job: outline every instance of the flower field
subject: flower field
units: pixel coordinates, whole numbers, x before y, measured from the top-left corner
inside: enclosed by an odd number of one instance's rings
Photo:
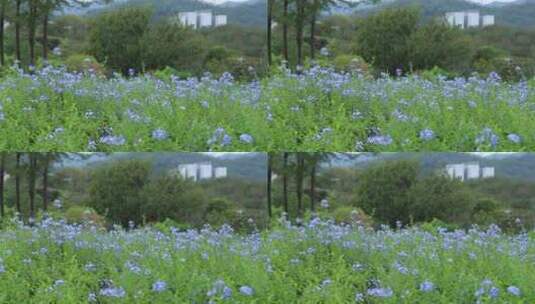
[[[359,226],[339,225],[316,218],[300,227],[293,226],[283,221],[279,228],[247,235],[236,234],[229,228],[180,231],[173,228],[161,230],[146,228],[127,231],[120,229],[107,232],[88,227],[68,225],[59,221],[46,220],[31,228],[15,224],[0,232],[0,302],[5,303],[484,303],[535,303],[535,242],[531,234],[506,235],[493,225],[488,230],[450,231],[420,228],[369,230]]]
[[[13,71],[0,81],[0,148],[4,151],[115,151],[271,151],[276,150],[301,151],[525,151],[535,148],[535,86],[534,82],[504,83],[494,74],[485,79],[476,78],[447,80],[439,77],[426,79],[416,76],[397,78],[384,77],[374,80],[357,75],[341,74],[322,68],[313,68],[298,76],[283,70],[269,78],[249,83],[237,83],[228,73],[217,79],[209,77],[183,80],[175,78],[161,80],[150,76],[104,79],[93,75],[72,74],[56,68],[49,67],[30,75]]]

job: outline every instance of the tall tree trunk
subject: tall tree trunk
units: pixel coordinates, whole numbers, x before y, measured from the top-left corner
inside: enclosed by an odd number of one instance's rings
[[[5,152],[1,152],[0,157],[0,217],[4,217],[5,216],[4,203],[4,184],[5,160],[6,154]]]
[[[18,67],[19,65],[20,67],[21,59],[21,53],[20,32],[20,16],[21,0],[16,0],[15,24],[15,54]]]
[[[316,168],[316,164],[314,163],[311,169],[310,176],[310,195],[311,211],[315,211],[315,186]]]
[[[4,42],[5,38],[4,34],[5,18],[5,5],[6,7],[5,1],[2,1],[2,2],[0,6],[0,65],[3,66],[5,65],[5,53]]]
[[[42,13],[44,13],[43,20],[43,41],[42,46],[43,44],[43,51],[42,49],[43,55],[43,60],[47,61],[48,59],[48,29],[49,15],[48,11],[46,11]]]
[[[22,217],[22,214],[20,202],[20,165],[21,153],[17,152],[16,155],[15,179],[15,199],[16,209],[19,214],[19,219],[23,218]]]
[[[268,0],[268,4],[267,29],[267,35],[268,61],[268,65],[271,66],[272,64],[272,26],[273,12],[274,0]]]
[[[316,26],[317,10],[316,8],[318,4],[317,5],[317,0],[315,0],[314,5],[314,6],[311,18],[310,29],[310,53],[311,59],[315,59],[315,41],[316,39],[315,34]]]
[[[303,191],[304,169],[304,160],[302,152],[298,152],[297,155],[297,160],[296,181],[296,191],[298,207],[298,214],[301,219],[303,215],[303,208],[302,199]]]
[[[288,45],[288,12],[289,0],[284,0],[283,15],[283,55],[285,62],[286,67],[288,67],[289,58]]]
[[[305,7],[304,0],[296,0],[297,7],[296,5],[297,12],[295,28],[296,26],[296,34],[297,56],[297,62],[296,64],[298,68],[298,73],[303,66],[303,51],[304,29],[304,11]]]
[[[28,182],[28,186],[30,214],[30,225],[34,225],[33,224],[35,220],[35,192],[36,170],[36,154],[34,153],[29,153],[29,159]]]
[[[48,175],[49,169],[50,157],[49,153],[45,153],[45,159],[43,171],[43,207],[45,212],[47,211],[48,207]]]
[[[289,215],[288,212],[289,212],[288,207],[288,176],[287,172],[288,160],[288,153],[284,151],[283,158],[283,203],[284,211],[286,215],[287,219]]]
[[[271,153],[268,153],[267,175],[267,193],[268,215],[271,219],[272,215],[272,170],[273,158]]]
[[[35,53],[35,43],[36,27],[37,9],[36,4],[34,0],[30,0],[29,3],[28,29],[29,56],[29,62],[30,66],[35,67],[36,62]]]

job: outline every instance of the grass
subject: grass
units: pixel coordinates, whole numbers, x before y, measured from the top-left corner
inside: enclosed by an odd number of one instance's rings
[[[493,226],[487,230],[451,231],[417,228],[372,231],[359,226],[337,225],[327,221],[313,220],[300,228],[283,223],[272,230],[245,235],[235,234],[230,228],[181,231],[145,228],[127,231],[121,229],[108,232],[46,220],[32,228],[14,224],[0,232],[0,303],[139,303],[390,303],[534,303],[535,293],[532,283],[535,279],[535,243],[530,234],[506,235]]]
[[[51,67],[28,76],[13,70],[0,80],[0,150],[5,151],[281,151],[526,151],[535,149],[535,82],[505,83],[493,74],[487,79],[476,78],[447,80],[440,77],[426,79],[418,77],[368,79],[358,75],[340,74],[328,69],[314,68],[301,75],[295,75],[282,71],[268,78],[250,83],[236,83],[228,74],[216,79],[210,78],[181,80],[176,78],[161,80],[150,76],[104,79],[88,74],[73,74]]]

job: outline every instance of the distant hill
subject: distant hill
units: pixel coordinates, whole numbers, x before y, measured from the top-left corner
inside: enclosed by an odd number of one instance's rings
[[[85,160],[66,160],[63,166],[88,167],[93,167],[113,160],[136,159],[149,161],[152,164],[153,174],[166,174],[170,169],[177,168],[179,164],[203,162],[209,161],[215,166],[227,166],[228,176],[232,178],[237,178],[260,182],[265,181],[267,173],[267,161],[266,154],[262,153],[232,154],[224,154],[217,157],[208,154],[198,153],[163,153],[158,152],[150,153],[137,153],[125,152],[123,153],[114,153],[109,155],[99,154]]]
[[[385,153],[377,155],[367,154],[353,160],[335,161],[333,165],[342,166],[350,166],[362,169],[378,161],[404,159],[412,159],[418,161],[421,166],[423,174],[428,174],[444,168],[447,164],[468,162],[475,161],[479,162],[481,166],[493,166],[496,170],[496,177],[501,178],[535,182],[535,153],[494,154],[485,157],[469,153]]]
[[[496,2],[489,5],[483,5],[465,0],[396,0],[394,1],[386,1],[378,5],[370,7],[364,7],[353,11],[353,13],[359,16],[365,16],[369,14],[385,8],[404,7],[416,6],[421,8],[424,18],[428,19],[443,15],[447,12],[453,11],[474,10],[478,10],[483,14],[491,14],[496,16],[496,21],[497,25],[505,25],[519,27],[535,27],[535,0],[521,0],[510,3],[502,3]],[[334,12],[342,12],[339,9]]]
[[[228,2],[218,5],[198,0],[122,0],[115,4],[105,6],[99,5],[83,9],[66,10],[66,13],[83,14],[88,14],[90,15],[99,13],[103,11],[110,10],[122,7],[126,5],[133,6],[141,6],[150,7],[154,10],[155,18],[158,19],[168,17],[180,11],[203,10],[212,10],[214,13],[227,15],[229,24],[243,25],[248,26],[264,26],[267,18],[267,0],[251,0],[243,2]]]

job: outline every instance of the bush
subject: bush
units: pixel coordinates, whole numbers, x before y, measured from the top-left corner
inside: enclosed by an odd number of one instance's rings
[[[93,209],[88,207],[80,206],[73,206],[69,207],[65,213],[65,218],[69,224],[88,224],[95,225],[98,227],[105,227],[106,222],[104,218],[100,215]]]
[[[369,216],[362,210],[358,208],[354,208],[349,206],[344,206],[335,209],[332,214],[334,219],[338,223],[352,224],[361,225],[367,227],[373,227],[374,223],[373,219]]]
[[[75,54],[68,57],[65,61],[65,65],[68,71],[72,72],[87,73],[91,73],[102,76],[105,74],[105,70],[104,66],[99,63],[95,58],[89,55],[81,54]]]
[[[104,214],[114,223],[118,223],[128,228],[129,221],[133,221],[137,223],[143,223],[143,213],[142,213],[144,202],[142,194],[143,187],[148,183],[150,168],[150,164],[146,162],[137,160],[126,160],[115,162],[95,169],[92,173],[91,183],[89,191],[90,197],[90,206],[94,208],[99,214]]]
[[[413,161],[401,160],[403,161],[387,161],[379,164],[373,165],[362,173],[357,190],[358,197],[357,206],[381,222],[387,223],[395,228],[397,220],[409,224],[411,212],[410,207],[409,192],[412,187],[417,181],[417,177],[419,170],[419,165]]]
[[[349,72],[359,73],[365,75],[369,75],[370,69],[369,65],[361,57],[349,55],[339,55],[334,58],[333,61],[334,68],[338,71]]]

